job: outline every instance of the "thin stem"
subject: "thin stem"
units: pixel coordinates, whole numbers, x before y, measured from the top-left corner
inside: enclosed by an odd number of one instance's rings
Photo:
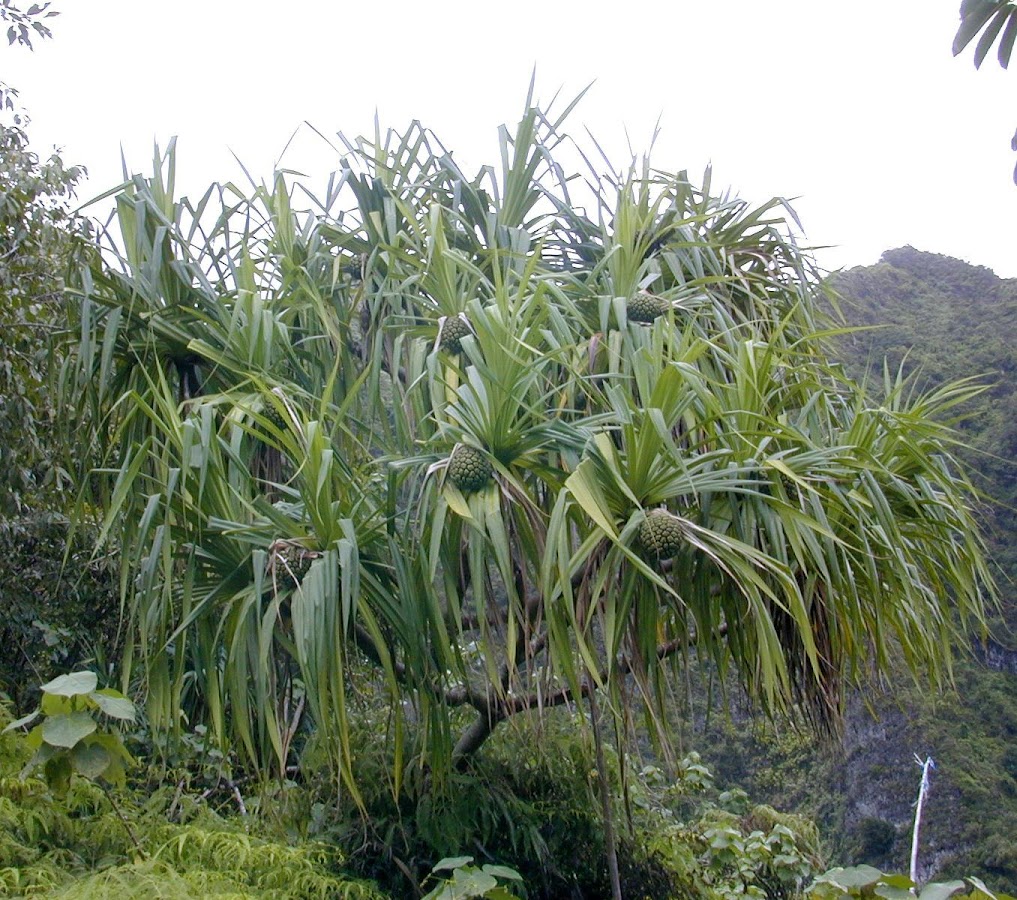
[[[591,717],[594,739],[605,834],[605,847],[610,877],[613,900],[623,900],[621,889],[611,800],[602,741],[600,716],[595,687],[591,684],[588,696],[591,712]]]
[[[930,785],[930,770],[936,766],[930,756],[923,762],[916,756],[916,761],[922,768],[922,775],[918,799],[916,805],[916,809],[912,839],[912,846],[910,864],[910,879],[917,885],[918,855],[921,819],[924,805]]]
[[[147,854],[140,845],[135,834],[128,821],[108,790],[104,785],[98,782],[94,782],[100,787],[125,829],[138,855],[143,859],[148,859]]]

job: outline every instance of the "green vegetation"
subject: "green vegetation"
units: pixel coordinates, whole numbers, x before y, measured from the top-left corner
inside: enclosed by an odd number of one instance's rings
[[[86,251],[91,224],[69,211],[77,186],[86,173],[79,167],[67,167],[56,152],[45,162],[29,149],[27,116],[14,107],[19,92],[0,80],[0,334],[0,398],[0,430],[5,436],[0,448],[0,516],[6,519],[50,501],[69,485],[59,441],[55,439],[52,395],[46,390],[52,349],[50,337],[66,321],[62,293],[64,275],[80,262],[80,254]],[[10,0],[0,0],[0,21],[7,26],[8,43],[32,49],[32,40],[52,36],[44,20],[56,15],[45,2],[22,10]]]
[[[875,385],[881,384],[884,357],[892,370],[903,364],[917,373],[918,383],[924,388],[964,378],[978,378],[988,386],[985,392],[958,409],[959,425],[966,446],[958,448],[986,499],[978,513],[989,525],[985,529],[993,563],[1002,572],[1003,612],[1007,628],[1017,626],[1017,599],[1013,592],[1017,570],[1017,442],[1017,351],[1012,337],[1017,331],[1017,281],[999,279],[988,269],[935,254],[904,248],[886,252],[877,266],[853,269],[838,276],[835,285],[844,298],[843,310],[850,324],[879,327],[857,333],[840,341],[838,351],[859,378],[868,372]]]
[[[42,701],[38,709],[6,726],[5,731],[25,727],[41,717],[42,721],[29,732],[24,743],[35,752],[26,765],[26,772],[41,768],[46,782],[57,797],[65,796],[74,776],[103,780],[118,785],[125,784],[125,766],[134,762],[117,733],[101,729],[97,714],[112,720],[133,721],[137,715],[134,704],[121,693],[111,688],[98,689],[98,678],[93,672],[78,672],[57,677],[41,687]]]
[[[560,163],[564,119],[529,99],[516,131],[501,130],[501,163],[469,177],[421,125],[348,142],[342,169],[318,197],[281,174],[248,192],[217,184],[196,201],[175,196],[175,147],[115,194],[116,221],[96,238],[66,210],[80,172],[38,164],[21,132],[8,131],[5,258],[20,267],[0,284],[12,319],[6,369],[18,440],[1,475],[10,615],[0,627],[16,653],[0,662],[12,719],[0,739],[0,893],[46,896],[441,897],[787,898],[828,895],[842,873],[812,883],[825,864],[818,832],[808,821],[714,786],[709,769],[670,738],[674,690],[701,673],[738,687],[753,708],[792,728],[837,726],[845,689],[903,670],[938,687],[950,683],[954,643],[984,634],[995,600],[972,486],[955,456],[949,417],[980,397],[967,381],[928,386],[888,374],[878,398],[831,359],[825,287],[809,255],[796,245],[782,200],[753,206],[641,160],[618,173],[567,173]],[[857,835],[865,854],[886,852],[898,835],[872,820]],[[876,873],[859,891],[904,889]]]
[[[89,226],[67,210],[83,173],[79,167],[66,167],[57,155],[42,163],[30,149],[24,127],[0,125],[0,330],[5,338],[0,345],[0,392],[5,400],[0,407],[0,427],[6,437],[0,449],[0,513],[9,518],[47,501],[46,494],[60,494],[70,478],[64,467],[64,453],[57,440],[52,398],[47,389],[53,333],[67,320],[63,306],[63,277],[79,260]]]
[[[0,691],[11,697],[17,710],[26,711],[38,702],[38,684],[86,665],[108,673],[122,646],[122,634],[118,631],[119,593],[115,560],[93,556],[95,535],[80,531],[69,543],[69,523],[61,513],[44,511],[0,520],[0,579],[6,611],[0,622],[0,646],[5,647],[0,659]]]
[[[879,704],[895,722],[894,708],[907,709],[912,746],[929,748],[939,762],[945,790],[957,797],[959,809],[937,824],[940,844],[954,849],[945,855],[944,870],[955,876],[971,872],[1017,892],[1017,856],[1007,835],[1017,831],[1017,786],[1007,760],[1017,732],[1017,705],[1014,688],[1013,628],[1017,622],[1017,540],[1017,384],[1017,352],[1012,336],[1017,333],[1017,281],[999,279],[987,269],[938,255],[902,248],[885,253],[878,266],[842,273],[836,288],[847,298],[845,310],[851,320],[860,324],[878,321],[887,326],[875,332],[860,332],[842,346],[845,357],[857,372],[886,350],[892,364],[902,357],[902,348],[911,347],[907,360],[925,385],[966,377],[979,377],[989,385],[987,391],[961,410],[960,428],[969,447],[959,451],[976,474],[976,484],[985,497],[980,513],[985,521],[991,560],[1001,573],[1003,603],[988,648],[977,648],[981,658],[997,672],[970,663],[958,668],[958,694],[931,698],[895,683],[895,698]]]
[[[129,770],[127,789],[111,788],[118,800],[88,780],[72,779],[62,798],[32,774],[14,775],[28,760],[30,741],[7,730],[0,738],[0,823],[0,896],[91,897],[322,897],[377,898],[410,896],[406,871],[435,897],[604,897],[608,890],[591,750],[573,718],[561,710],[545,719],[518,720],[490,740],[452,792],[418,808],[397,810],[383,790],[368,798],[369,818],[336,806],[328,780],[303,779],[238,803],[235,782],[228,790],[201,789],[199,753],[169,772],[158,766]],[[667,897],[711,899],[872,896],[862,888],[882,882],[899,887],[910,883],[867,868],[851,882],[836,868],[820,878],[823,865],[818,832],[807,820],[751,804],[743,791],[718,791],[708,770],[694,753],[677,763],[674,780],[655,767],[627,768],[629,822],[620,855],[624,896],[649,900]],[[441,846],[469,846],[512,864],[477,863],[472,856],[440,857]],[[383,771],[388,761],[367,753],[361,765]],[[552,741],[561,758],[537,752],[537,741]],[[377,727],[377,714],[362,718],[364,728]],[[831,893],[833,883],[845,885],[845,895]],[[362,877],[371,869],[378,882]]]
[[[1012,747],[1017,733],[1017,707],[1013,674],[990,671],[970,663],[957,665],[956,691],[931,695],[909,683],[903,673],[881,691],[850,702],[842,739],[819,745],[808,733],[747,720],[745,711],[737,711],[733,723],[718,717],[694,739],[721,784],[738,784],[759,800],[812,817],[821,827],[829,857],[844,864],[868,864],[889,871],[907,868],[919,771],[913,754],[931,754],[936,762],[931,795],[923,821],[920,861],[936,866],[931,875],[940,880],[973,875],[1000,889],[1013,892],[1017,883],[1013,838],[1017,824],[1017,784],[1014,779]]]
[[[931,754],[937,763],[923,837],[922,858],[935,861],[935,877],[958,878],[971,874],[1012,893],[1017,892],[1017,856],[1011,835],[1017,833],[1017,788],[1012,747],[1017,736],[1017,668],[1012,628],[1017,620],[1014,580],[1017,575],[1017,432],[1014,335],[1017,331],[1017,281],[997,279],[988,269],[907,247],[886,252],[878,265],[841,272],[834,282],[847,323],[867,328],[839,338],[836,351],[857,378],[868,377],[875,392],[884,384],[884,357],[892,373],[901,365],[913,371],[922,390],[954,379],[980,377],[989,387],[957,410],[965,446],[956,451],[968,461],[984,499],[978,514],[985,523],[992,565],[999,570],[1003,602],[988,645],[974,644],[976,659],[960,659],[955,668],[955,690],[931,694],[899,672],[878,692],[867,692],[851,701],[841,743],[817,747],[808,733],[749,720],[747,712],[736,708],[734,723],[717,716],[695,741],[721,782],[739,784],[758,799],[810,815],[820,823],[832,857],[844,863],[865,863],[889,870],[903,868],[908,856],[917,776],[912,754]]]
[[[186,796],[171,783],[153,789],[132,777],[131,791],[120,791],[119,809],[109,793],[89,778],[53,785],[32,776],[32,740],[11,731],[9,722],[0,739],[0,896],[117,898],[292,897],[382,898],[370,885],[336,872],[342,858],[336,848],[311,840],[294,847],[249,832],[242,821],[217,815],[200,796]],[[107,689],[100,697],[117,700]],[[50,785],[62,788],[59,797]]]
[[[1002,900],[1008,896],[993,893],[977,878],[958,879],[950,882],[934,882],[924,885],[919,891],[911,880],[905,876],[885,874],[866,865],[852,868],[837,868],[817,878],[810,891],[810,896],[818,900],[844,900],[855,897],[880,897],[892,900],[909,900],[916,897],[920,900],[945,900],[951,896],[959,900],[977,900],[981,898]]]
[[[432,877],[440,882],[425,896],[424,900],[457,900],[474,897],[485,897],[494,900],[509,900],[518,896],[511,888],[521,884],[522,879],[516,871],[507,867],[487,864],[479,868],[471,865],[474,857],[467,856],[442,859],[432,870]],[[444,872],[452,872],[449,877],[443,878]]]
[[[842,677],[859,682],[897,659],[940,684],[949,668],[951,642],[983,627],[990,583],[964,477],[944,446],[951,432],[937,420],[976,391],[962,384],[917,394],[902,383],[877,407],[827,360],[817,302],[824,293],[808,258],[793,244],[777,200],[756,209],[642,164],[618,178],[595,180],[599,218],[583,216],[553,160],[562,119],[528,106],[514,136],[502,132],[503,166],[469,179],[419,126],[351,144],[345,170],[312,213],[294,210],[295,189],[280,176],[248,197],[215,186],[197,203],[174,199],[174,150],[156,159],[152,179],[136,177],[117,198],[119,232],[82,273],[61,374],[63,413],[95,468],[84,478],[77,520],[99,511],[100,545],[119,548],[129,641],[121,663],[123,684],[140,679],[152,729],[178,743],[183,721],[206,726],[208,740],[264,780],[281,777],[312,739],[355,802],[361,799],[350,727],[355,658],[372,660],[391,709],[392,791],[438,789],[509,717],[531,708],[604,697],[610,722],[631,733],[626,706],[645,705],[649,724],[662,721],[664,689],[693,655],[735,675],[764,710],[833,719]],[[668,309],[650,324],[627,319],[628,301],[650,289]],[[470,323],[457,354],[441,350],[442,324],[465,310]],[[651,566],[640,551],[648,521],[658,532]]]
[[[493,888],[487,878],[526,897],[606,896],[606,873],[591,754],[579,727],[563,714],[502,731],[480,754],[468,776],[460,776],[456,791],[414,808],[393,808],[391,794],[368,795],[369,818],[336,806],[329,782],[310,778],[248,799],[245,813],[231,791],[202,790],[197,755],[171,773],[159,767],[129,772],[128,790],[114,788],[118,801],[89,780],[72,779],[61,798],[43,781],[24,771],[31,742],[8,731],[0,739],[0,816],[5,837],[0,843],[0,896],[130,896],[357,897],[408,896],[407,875],[440,893],[473,887]],[[625,896],[728,898],[756,885],[770,896],[795,896],[819,868],[817,832],[805,820],[749,805],[742,794],[718,795],[705,768],[693,756],[679,764],[677,781],[668,781],[658,769],[629,772],[631,823],[621,854]],[[516,867],[440,857],[447,846],[476,846]],[[534,751],[534,737],[553,741],[563,756],[556,758]],[[391,893],[352,873],[372,871]],[[376,754],[364,760],[365,772],[388,763]],[[363,719],[364,727],[377,727],[375,714]],[[526,893],[515,876],[525,875]]]

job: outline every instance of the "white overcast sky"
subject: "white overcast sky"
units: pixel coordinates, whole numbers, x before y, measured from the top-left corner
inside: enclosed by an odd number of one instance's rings
[[[758,203],[775,195],[793,198],[809,244],[833,246],[816,254],[826,268],[874,263],[883,250],[907,244],[989,266],[1002,276],[1017,277],[1017,190],[1010,177],[1017,158],[1008,145],[1017,125],[1017,71],[1003,72],[992,57],[976,73],[970,55],[951,56],[960,0],[628,0],[618,3],[554,0],[387,2],[261,2],[257,0],[54,0],[53,40],[36,42],[36,50],[0,48],[0,78],[17,88],[32,119],[29,137],[40,155],[58,144],[67,162],[86,165],[91,176],[81,195],[95,195],[119,181],[121,146],[133,171],[150,171],[153,142],[177,136],[179,192],[200,195],[212,180],[243,180],[233,152],[258,179],[267,178],[294,130],[303,129],[280,164],[307,172],[323,187],[337,157],[303,122],[328,135],[371,133],[376,109],[383,126],[402,128],[415,118],[432,129],[468,172],[497,159],[497,126],[517,121],[534,66],[539,100],[572,95],[594,82],[565,129],[579,139],[588,127],[619,167],[628,162],[627,140],[638,153],[647,148],[658,118],[662,129],[651,156],[656,167],[698,173],[712,161],[714,183]]]

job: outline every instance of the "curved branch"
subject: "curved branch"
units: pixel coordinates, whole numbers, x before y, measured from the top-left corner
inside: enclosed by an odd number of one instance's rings
[[[583,680],[577,697],[570,686],[565,685],[549,693],[534,691],[525,694],[497,696],[493,690],[481,693],[466,687],[455,689],[446,693],[447,703],[454,695],[457,705],[472,705],[479,714],[460,737],[453,750],[452,759],[455,766],[462,768],[470,756],[478,750],[501,722],[518,713],[538,708],[551,708],[589,698],[597,683],[588,678]],[[696,634],[693,630],[686,638],[676,638],[657,647],[656,657],[661,661],[696,643]],[[631,660],[623,659],[616,669],[621,675],[628,675],[632,670]],[[725,622],[718,629],[719,636],[723,636],[729,631]],[[602,671],[598,677],[602,683],[607,677],[607,673]],[[546,643],[546,633],[540,636]]]

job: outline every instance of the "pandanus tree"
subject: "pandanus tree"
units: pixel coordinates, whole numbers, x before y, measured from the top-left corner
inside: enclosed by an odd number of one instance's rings
[[[975,389],[959,384],[921,395],[893,376],[877,401],[828,359],[824,285],[809,255],[795,244],[793,213],[779,200],[756,207],[691,180],[637,163],[621,173],[568,175],[561,160],[582,155],[562,135],[563,120],[528,104],[516,132],[501,129],[501,162],[468,177],[432,135],[420,126],[345,143],[340,169],[319,199],[282,177],[248,191],[217,185],[195,203],[174,199],[172,150],[156,157],[153,177],[131,179],[117,195],[117,227],[77,286],[74,336],[61,381],[80,454],[89,461],[80,513],[96,512],[122,560],[124,611],[133,635],[122,668],[124,682],[141,685],[151,726],[168,736],[198,722],[265,778],[293,764],[296,735],[311,734],[355,798],[357,783],[349,721],[350,681],[370,666],[391,702],[394,791],[438,788],[451,767],[464,764],[501,722],[519,712],[587,702],[618,716],[637,703],[663,739],[662,686],[695,662],[733,676],[769,712],[835,719],[842,686],[902,661],[923,677],[947,679],[954,640],[982,624],[991,593],[968,482],[952,457],[948,414]]]

